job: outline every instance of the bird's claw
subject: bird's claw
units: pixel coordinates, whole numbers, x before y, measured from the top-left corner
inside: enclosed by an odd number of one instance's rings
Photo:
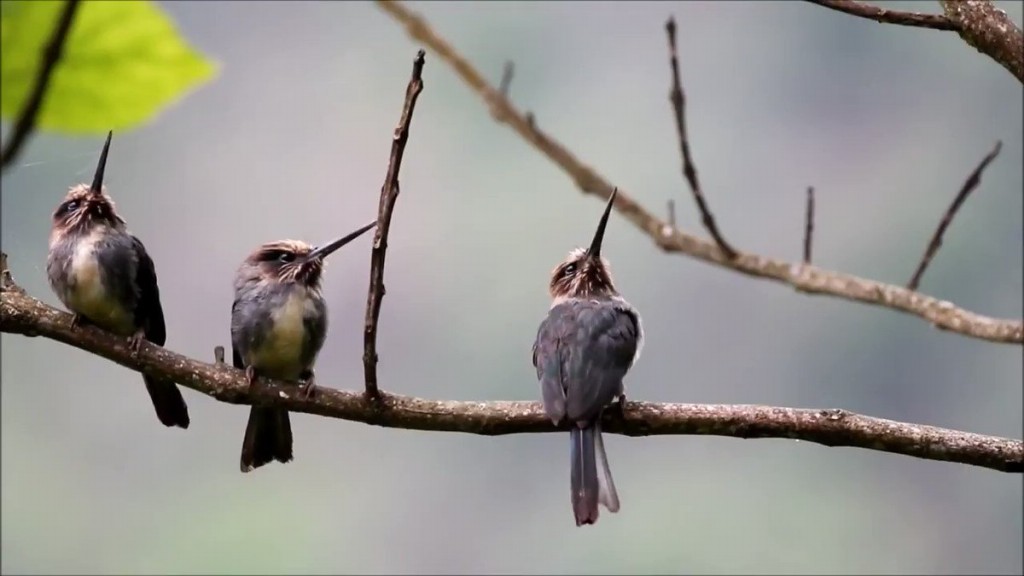
[[[71,319],[70,326],[72,329],[76,329],[83,325],[84,318],[79,314],[74,313]]]
[[[300,385],[300,393],[305,400],[310,400],[314,398],[316,394],[315,378],[312,372],[309,372],[303,380],[304,380]]]
[[[619,395],[618,401],[616,402],[615,411],[619,418],[625,419],[626,413],[626,405],[627,401],[625,393]]]
[[[310,400],[314,398],[316,394],[316,387],[314,383],[310,382],[301,385],[300,392],[304,400]]]
[[[256,381],[257,377],[255,370],[252,366],[247,366],[245,369],[245,374],[248,385],[250,390],[256,385]]]
[[[142,342],[145,340],[145,336],[144,332],[140,330],[133,334],[128,340],[128,348],[133,354],[137,354],[141,349]]]

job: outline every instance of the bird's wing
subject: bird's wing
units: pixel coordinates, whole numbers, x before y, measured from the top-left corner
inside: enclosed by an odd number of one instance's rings
[[[143,328],[146,339],[155,344],[162,346],[166,343],[166,330],[154,263],[140,240],[134,236],[131,236],[132,247],[138,259],[136,277],[138,293],[138,299],[135,312],[135,320],[136,326]]]
[[[570,344],[574,352],[569,363],[564,386],[566,390],[566,415],[572,422],[589,421],[598,418],[603,408],[623,392],[623,378],[631,367],[639,342],[639,323],[633,311],[611,302],[582,301],[574,303],[574,327]]]
[[[566,400],[564,378],[565,369],[569,360],[571,350],[564,345],[572,330],[572,311],[570,306],[563,304],[552,308],[540,325],[533,347],[533,362],[540,385],[545,412],[554,423],[558,424],[564,417]]]
[[[302,349],[302,361],[304,369],[311,369],[319,352],[323,345],[326,338],[328,319],[326,304],[321,298],[317,297],[312,301],[316,313],[304,315],[303,322],[306,337]]]
[[[231,325],[231,336],[233,364],[235,368],[241,369],[245,368],[240,347],[244,345],[245,334],[244,333],[244,327],[241,322],[241,314],[239,309],[244,303],[237,294],[232,304]]]
[[[232,346],[232,356],[233,366],[238,369],[246,369],[242,359],[240,355],[237,347]]]

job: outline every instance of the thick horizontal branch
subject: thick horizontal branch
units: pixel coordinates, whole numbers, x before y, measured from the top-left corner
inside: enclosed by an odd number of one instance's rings
[[[976,338],[996,342],[1024,344],[1024,322],[983,316],[960,308],[951,303],[901,287],[802,264],[786,262],[748,253],[739,253],[735,258],[729,259],[714,242],[681,232],[658,218],[634,201],[620,185],[615,209],[625,218],[649,236],[656,245],[665,251],[682,254],[754,277],[778,281],[810,294],[821,294],[888,308],[921,317],[941,329]],[[409,11],[400,2],[379,0],[378,5],[403,25],[410,36],[428,47],[453,68],[460,78],[485,101],[496,121],[507,125],[564,171],[583,192],[607,200],[614,186],[592,168],[579,160],[563,145],[539,129],[535,120],[531,121],[488,83],[480,73],[446,41],[435,33],[422,17]]]
[[[492,402],[436,401],[382,393],[375,402],[359,392],[320,388],[310,399],[285,383],[262,381],[250,392],[244,373],[222,363],[212,364],[194,360],[147,342],[136,355],[129,350],[125,340],[90,326],[71,328],[71,316],[18,291],[4,290],[0,296],[0,332],[45,337],[87,351],[136,371],[169,377],[180,384],[224,402],[236,404],[273,404],[288,410],[394,428],[493,435],[552,432],[559,430],[547,419],[539,402]],[[868,417],[841,410],[825,410],[743,405],[711,405],[628,402],[622,415],[607,414],[603,427],[607,431],[631,436],[699,434],[747,438],[790,438],[831,446],[857,447],[929,459],[969,464],[1007,472],[1024,472],[1024,445],[1022,441]]]

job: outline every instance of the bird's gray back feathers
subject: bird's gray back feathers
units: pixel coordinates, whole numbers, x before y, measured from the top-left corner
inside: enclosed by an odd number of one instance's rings
[[[567,299],[553,306],[539,328],[533,349],[533,360],[541,387],[543,401],[546,413],[556,423],[566,418],[571,422],[590,422],[599,417],[601,410],[623,392],[623,378],[634,362],[642,346],[643,334],[639,316],[630,304],[619,298],[607,299]]]

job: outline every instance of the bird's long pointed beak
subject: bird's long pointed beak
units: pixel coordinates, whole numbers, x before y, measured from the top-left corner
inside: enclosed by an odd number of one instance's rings
[[[102,192],[102,187],[107,159],[112,136],[112,131],[109,131],[103,148],[101,154],[90,191],[92,195],[100,195]]]
[[[319,247],[308,253],[306,260],[311,261],[324,258],[345,245],[376,226],[377,222],[375,221],[345,236],[323,246]]]
[[[599,224],[591,245],[588,251],[589,258],[599,259],[601,247],[607,224],[617,193],[617,188],[615,188],[610,196],[605,209],[600,220]]]

